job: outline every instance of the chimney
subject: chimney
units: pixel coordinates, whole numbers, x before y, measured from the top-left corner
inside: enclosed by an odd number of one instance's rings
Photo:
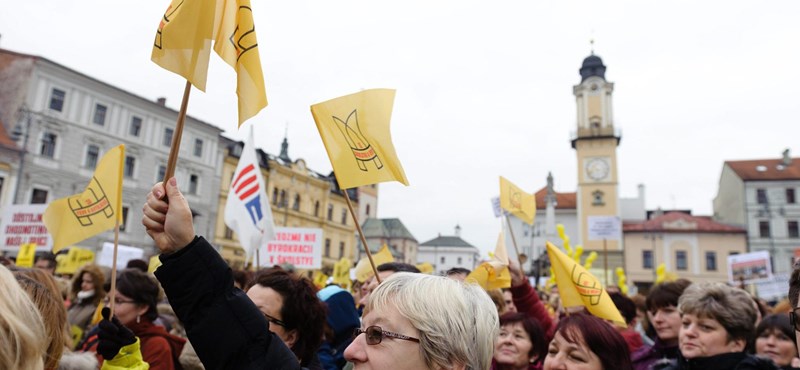
[[[782,152],[783,156],[782,160],[782,164],[788,167],[789,166],[791,165],[792,161],[792,159],[790,153],[790,149],[788,148]]]
[[[158,98],[157,99],[157,103],[162,106],[165,106],[166,102],[166,97],[160,97]]]
[[[639,184],[638,187],[638,198],[642,200],[644,200],[645,196],[645,185],[643,184]]]

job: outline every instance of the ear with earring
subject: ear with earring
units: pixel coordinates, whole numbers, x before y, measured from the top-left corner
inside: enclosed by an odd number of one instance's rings
[[[137,316],[136,320],[137,324],[141,322],[140,321],[141,315],[137,315]]]

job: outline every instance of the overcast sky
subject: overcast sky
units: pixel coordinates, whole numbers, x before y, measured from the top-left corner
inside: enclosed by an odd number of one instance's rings
[[[570,132],[576,129],[576,112],[572,86],[580,82],[579,67],[590,51],[589,39],[595,38],[595,52],[607,66],[606,79],[614,83],[614,125],[623,131],[618,157],[621,196],[635,197],[637,184],[646,184],[646,207],[691,209],[695,214],[709,215],[724,160],[778,158],[787,147],[800,158],[800,1],[701,1],[619,1],[437,1],[317,0],[253,1],[252,5],[270,106],[247,123],[255,125],[256,145],[276,155],[288,123],[289,156],[305,159],[309,167],[324,174],[332,169],[309,110],[309,105],[369,88],[397,89],[392,125],[393,141],[411,185],[394,183],[380,185],[379,217],[399,217],[421,244],[441,234],[449,235],[459,223],[465,240],[484,250],[493,250],[500,224],[493,215],[489,199],[498,194],[498,176],[504,176],[531,193],[543,187],[551,170],[557,192],[573,192],[576,188],[576,154],[570,146]],[[25,0],[0,4],[0,48],[42,56],[149,99],[165,96],[169,107],[178,108],[185,81],[149,61],[156,28],[169,0]],[[241,139],[246,130],[238,131],[234,71],[213,54],[206,92],[192,91],[188,114],[221,127],[230,138]]]

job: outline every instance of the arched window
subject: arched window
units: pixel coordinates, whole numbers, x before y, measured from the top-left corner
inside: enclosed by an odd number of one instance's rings
[[[319,216],[320,204],[320,202],[318,201],[315,202],[314,211],[314,216],[317,217]]]
[[[300,206],[301,198],[299,194],[297,194],[294,199],[294,202],[292,208],[293,210],[298,211],[300,210]]]

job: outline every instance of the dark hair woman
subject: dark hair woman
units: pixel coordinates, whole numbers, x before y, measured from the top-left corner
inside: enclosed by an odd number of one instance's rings
[[[785,313],[767,315],[763,318],[756,329],[756,336],[755,347],[757,356],[771,359],[779,368],[784,370],[797,369],[800,362],[795,344],[796,338],[796,333],[790,322],[789,316]]]
[[[678,339],[681,323],[680,315],[677,308],[679,299],[687,287],[691,285],[691,281],[684,279],[680,279],[670,282],[665,282],[654,286],[645,300],[650,325],[656,334],[653,346],[644,346],[632,354],[632,362],[635,370],[648,370],[659,369],[672,363],[677,359],[679,350],[678,345]]]
[[[523,313],[509,312],[499,317],[500,329],[495,346],[491,370],[537,370],[542,368],[542,363],[547,353],[547,342],[544,331],[539,323],[530,316]]]
[[[566,369],[597,370],[633,370],[627,344],[621,334],[608,323],[596,317],[583,313],[575,313],[560,319],[556,333],[548,348],[548,353],[544,361],[544,370]]]

